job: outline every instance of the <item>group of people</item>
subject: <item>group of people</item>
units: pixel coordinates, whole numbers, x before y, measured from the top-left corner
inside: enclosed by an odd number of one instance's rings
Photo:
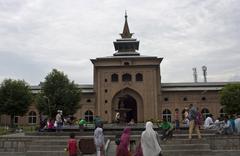
[[[117,145],[116,152],[116,156],[161,156],[161,151],[160,140],[164,140],[168,137],[171,136],[174,129],[173,125],[164,118],[163,121],[159,126],[162,130],[162,137],[160,137],[158,133],[153,129],[153,123],[150,121],[146,122],[145,129],[142,133],[140,141],[135,150],[130,149],[130,143],[131,127],[125,127],[122,133],[119,137],[119,140],[115,140]],[[229,120],[227,116],[226,116],[223,121],[217,119],[213,123],[213,118],[210,113],[205,120],[203,125],[204,129],[213,129],[222,130],[220,134],[231,134],[234,132],[240,134],[240,113],[234,120],[232,116]],[[201,134],[199,128],[202,123],[203,118],[195,106],[189,104],[189,110],[186,117],[188,118],[189,122],[189,139],[191,139],[193,130],[195,129],[197,133],[199,139],[201,139]],[[97,124],[94,133],[94,144],[95,142],[97,156],[105,156],[105,144],[103,131],[102,124]],[[76,156],[78,151],[77,147],[77,143],[75,139],[74,140],[74,135],[71,134],[68,142],[68,146],[69,156]]]
[[[55,118],[50,118],[50,117],[43,119],[45,117],[40,117],[40,131],[61,131],[63,127],[63,126],[72,127],[74,125],[79,125],[79,129],[82,130],[83,130],[87,123],[85,119],[81,119],[77,120],[74,116],[70,115],[64,117],[63,114],[62,110],[58,110],[56,115]]]
[[[158,134],[153,128],[153,123],[150,121],[149,120],[146,124],[145,129],[142,133],[141,135],[141,139],[139,145],[136,147],[135,152],[136,153],[131,153],[130,149],[129,151],[130,141],[130,137],[131,129],[130,127],[126,127],[123,131],[122,136],[121,134],[120,140],[117,146],[116,155],[117,156],[132,156],[130,155],[139,156],[157,156],[161,155],[160,138]]]
[[[105,143],[103,131],[102,124],[98,124],[100,125],[96,125],[96,127],[94,131],[94,141],[96,148],[96,155],[99,156],[103,156],[105,155],[105,151],[104,146],[105,148]],[[75,140],[75,135],[76,134],[72,133],[71,132],[70,137],[67,143],[67,148],[64,150],[68,151],[69,156],[77,156],[80,151],[78,147],[78,144],[76,138]]]
[[[121,135],[118,143],[117,144],[116,152],[116,156],[161,156],[160,138],[158,134],[153,128],[153,124],[150,120],[146,123],[146,127],[144,131],[142,132],[140,142],[136,148],[134,153],[129,149],[130,145],[130,141],[131,129],[130,127],[125,127]],[[99,156],[104,156],[105,154],[105,148],[104,150],[105,144],[103,130],[102,125],[97,125],[94,131],[94,141],[96,148],[96,155]],[[79,151],[75,137],[74,133],[71,133],[70,136],[66,150],[69,154],[69,156],[77,156],[80,151]]]
[[[192,134],[193,130],[195,130],[199,139],[201,139],[200,126],[202,125],[202,121],[203,121],[202,115],[199,111],[198,108],[197,108],[191,104],[190,104],[188,108],[185,108],[184,115],[183,113],[184,117],[182,124],[182,128],[190,130],[189,131],[188,139],[192,139]],[[176,123],[176,125],[175,129],[179,129],[179,123],[180,122]]]
[[[191,104],[190,104],[188,109],[185,110],[184,115],[185,117],[183,121],[184,121],[184,126],[189,129],[189,139],[191,139],[193,130],[195,129],[197,133],[199,139],[201,139],[200,128],[200,127],[206,130],[216,130],[218,134],[240,134],[240,114],[239,112],[236,116],[232,115],[230,117],[227,115],[226,115],[222,118],[218,118],[214,121],[213,115],[211,114],[209,114],[207,115],[205,120],[204,120],[202,115],[198,110],[198,109]]]
[[[225,114],[224,118],[218,118],[214,121],[213,115],[211,114],[208,115],[204,122],[204,129],[211,130],[216,130],[218,134],[240,134],[240,113],[236,115],[236,117],[233,115],[230,116],[230,118],[226,115]]]

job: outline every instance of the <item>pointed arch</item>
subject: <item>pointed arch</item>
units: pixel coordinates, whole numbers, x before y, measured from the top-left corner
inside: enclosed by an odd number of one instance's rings
[[[122,89],[115,93],[115,94],[112,99],[112,121],[114,121],[114,119],[116,112],[119,108],[120,97],[126,96],[125,97],[130,101],[126,101],[125,108],[136,109],[132,111],[134,117],[137,122],[143,122],[144,117],[143,116],[143,101],[141,96],[138,92],[133,89],[127,87],[123,89]],[[135,115],[137,116],[134,116]]]

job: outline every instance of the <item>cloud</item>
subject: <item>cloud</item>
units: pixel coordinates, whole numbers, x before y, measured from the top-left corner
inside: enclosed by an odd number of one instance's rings
[[[225,0],[171,0],[167,1],[163,0],[154,0],[150,1],[136,0],[129,1],[125,0],[104,0],[100,1],[96,0],[83,1],[55,0],[0,0],[0,54],[1,58],[0,67],[10,66],[8,70],[1,68],[0,75],[0,80],[9,77],[24,79],[32,84],[38,84],[54,67],[65,72],[70,78],[78,83],[92,83],[93,79],[93,66],[89,59],[94,58],[113,55],[114,51],[112,42],[121,36],[117,35],[122,31],[124,20],[124,14],[125,8],[128,12],[128,20],[131,32],[135,32],[134,36],[140,41],[140,53],[143,55],[151,55],[160,57],[164,57],[161,67],[162,79],[163,82],[193,82],[192,68],[196,66],[200,77],[201,70],[201,66],[206,65],[208,68],[208,81],[224,81],[239,80],[239,61],[240,55],[238,49],[240,49],[239,41],[240,37],[240,33],[239,28],[240,24],[238,7],[240,3],[238,0],[227,1]]]

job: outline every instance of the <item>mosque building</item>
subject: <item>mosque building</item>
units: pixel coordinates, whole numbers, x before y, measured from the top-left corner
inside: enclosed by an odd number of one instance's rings
[[[198,108],[203,114],[205,116],[210,113],[215,117],[223,116],[224,114],[220,101],[220,96],[219,92],[224,86],[230,82],[202,82],[176,83],[161,83],[161,63],[164,58],[153,56],[146,56],[142,55],[138,52],[139,48],[139,41],[131,36],[134,34],[130,32],[127,19],[127,15],[125,15],[125,22],[121,38],[113,42],[115,50],[115,52],[112,56],[104,57],[99,57],[91,60],[94,67],[94,78],[93,85],[79,85],[82,91],[82,95],[79,110],[74,114],[78,118],[84,118],[88,121],[92,121],[94,116],[100,116],[105,121],[109,123],[114,122],[116,112],[120,112],[126,123],[132,119],[136,122],[143,122],[150,119],[158,120],[159,119],[165,118],[170,121],[174,121],[178,113],[181,121],[185,107],[192,104]],[[38,112],[34,105],[30,107],[30,109],[26,116],[21,117],[15,116],[15,124],[35,124],[38,120]],[[31,86],[33,94],[40,91],[40,86]],[[1,123],[7,122],[6,117],[2,116],[1,119]]]

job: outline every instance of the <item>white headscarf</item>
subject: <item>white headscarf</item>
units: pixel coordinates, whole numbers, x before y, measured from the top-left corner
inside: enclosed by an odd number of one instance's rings
[[[104,145],[104,140],[103,129],[99,127],[97,127],[94,132],[94,141],[96,146],[99,147],[103,145]]]
[[[146,125],[146,127],[145,131],[142,132],[141,139],[141,145],[143,153],[144,156],[158,156],[161,151],[161,148],[157,140],[157,136],[155,131],[153,129],[153,123],[151,122],[147,122]]]

